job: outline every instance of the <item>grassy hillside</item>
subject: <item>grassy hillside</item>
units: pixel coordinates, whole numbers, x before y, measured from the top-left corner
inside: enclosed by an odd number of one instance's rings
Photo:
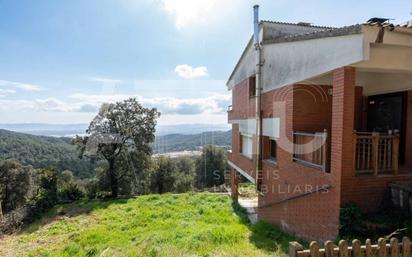
[[[153,151],[156,153],[170,152],[188,150],[196,150],[200,146],[208,144],[212,144],[220,146],[231,146],[231,130],[228,131],[216,131],[206,132],[198,134],[187,135],[181,134],[171,134],[157,137],[153,146]]]
[[[13,158],[18,160],[25,165],[31,165],[36,168],[47,168],[52,166],[61,171],[66,170],[70,170],[77,176],[81,178],[89,177],[93,174],[94,166],[87,160],[82,160],[78,158],[78,153],[75,146],[71,145],[69,138],[60,138],[30,135],[21,133],[4,130],[0,130],[0,159],[6,159]]]
[[[0,256],[286,256],[287,244],[292,238],[282,233],[265,223],[250,225],[246,220],[244,211],[235,206],[236,213],[228,196],[205,193],[189,193],[178,195],[151,195],[125,200],[83,202],[60,206],[56,207],[35,224],[18,234],[7,236],[0,240]]]

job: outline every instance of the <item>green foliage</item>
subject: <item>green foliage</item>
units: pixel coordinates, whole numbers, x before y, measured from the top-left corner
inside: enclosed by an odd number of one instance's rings
[[[226,147],[231,146],[231,141],[232,131],[230,130],[228,131],[213,131],[187,135],[188,134],[172,134],[156,137],[155,141],[153,145],[153,152],[156,153],[171,152],[189,150],[198,150],[200,146],[209,144]]]
[[[359,230],[362,224],[362,213],[360,208],[354,203],[348,203],[343,206],[340,210],[340,214],[339,218],[340,222],[340,235],[343,236],[351,236],[357,233],[357,230]]]
[[[176,165],[176,169],[174,185],[174,192],[180,193],[187,192],[194,190],[196,176],[195,167],[195,162],[194,158],[186,157],[181,157],[183,158],[179,158],[175,159]]]
[[[60,138],[37,136],[3,130],[0,130],[0,159],[4,160],[9,159],[15,159],[22,163],[22,165],[31,165],[35,168],[45,169],[51,167],[55,167],[58,171],[69,170],[73,171],[76,177],[83,178],[92,177],[94,168],[96,164],[78,158],[78,153],[75,146],[71,144],[70,138]]]
[[[49,169],[47,170],[38,170],[35,176],[37,177],[39,185],[36,193],[31,198],[29,202],[31,209],[31,217],[28,218],[34,218],[39,216],[39,215],[55,205],[58,201],[58,177],[57,172],[53,169]]]
[[[159,157],[154,160],[154,165],[153,170],[151,173],[151,185],[152,193],[161,193],[171,192],[180,193],[192,191],[195,189],[194,185],[196,180],[195,163],[196,158],[192,157],[170,158],[166,157]]]
[[[84,190],[80,187],[76,181],[72,180],[70,181],[64,182],[60,187],[58,191],[58,196],[59,202],[71,202],[73,201],[82,199],[85,195],[85,194]]]
[[[221,185],[225,182],[225,174],[229,169],[227,162],[226,152],[221,148],[212,145],[208,145],[203,148],[201,156],[197,159],[196,164],[197,181],[196,182],[197,187],[200,188],[211,187]]]
[[[0,256],[6,251],[11,255],[18,256],[35,256],[276,256],[287,257],[287,250],[284,246],[285,242],[295,239],[262,221],[254,226],[240,218],[231,206],[232,200],[227,196],[205,193],[188,193],[176,195],[171,194],[142,196],[137,198],[102,201],[82,201],[53,208],[43,219],[35,223],[25,231],[13,237],[8,237],[0,241]],[[61,213],[70,214],[70,218],[58,218]]]
[[[30,183],[33,170],[31,167],[24,166],[20,164],[17,160],[7,160],[3,161],[0,161],[0,200],[2,203],[2,209],[4,214],[19,207],[25,204],[30,191]]]
[[[173,187],[175,181],[177,169],[176,163],[170,158],[162,157],[158,157],[155,162],[155,169],[152,175],[152,191],[160,194],[168,192],[172,192],[174,188]]]
[[[119,193],[121,179],[128,175],[122,171],[126,169],[116,168],[118,162],[127,157],[131,152],[135,152],[139,154],[151,155],[151,145],[154,140],[154,136],[157,119],[161,114],[154,108],[145,108],[137,102],[135,98],[131,98],[126,100],[112,104],[103,104],[100,109],[99,112],[91,122],[86,132],[91,136],[85,137],[76,137],[74,141],[82,155],[86,155],[106,160],[108,162],[107,175],[110,186],[112,197],[117,197]]]
[[[86,193],[86,197],[89,199],[95,199],[98,197],[99,193],[99,180],[96,178],[92,178],[94,179],[90,179],[83,181],[83,185],[85,189]]]

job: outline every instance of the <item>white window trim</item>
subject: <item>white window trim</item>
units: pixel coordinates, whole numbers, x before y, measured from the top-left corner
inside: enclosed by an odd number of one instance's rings
[[[252,159],[253,157],[253,136],[251,135],[241,133],[240,135],[242,138],[241,137],[242,143],[242,148],[241,155],[249,159]],[[245,140],[243,140],[243,137],[247,138],[251,141],[249,141],[250,144],[246,149],[248,149],[251,151],[243,151],[245,150],[244,146],[245,148]],[[246,152],[248,153],[245,153]]]

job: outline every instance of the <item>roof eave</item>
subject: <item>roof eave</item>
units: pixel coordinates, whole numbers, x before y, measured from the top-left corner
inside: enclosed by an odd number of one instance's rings
[[[226,83],[228,90],[231,90],[233,87],[233,85],[230,85],[230,81],[231,81],[236,71],[242,60],[246,54],[247,50],[253,42],[253,35],[252,35],[249,40],[241,55],[229,77],[229,78]]]

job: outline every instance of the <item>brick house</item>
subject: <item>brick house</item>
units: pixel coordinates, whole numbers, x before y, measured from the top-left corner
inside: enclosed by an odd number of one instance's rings
[[[229,154],[228,162],[232,169],[231,176],[232,198],[237,199],[237,184],[241,175],[256,184],[260,192],[258,200],[258,218],[278,225],[285,230],[307,239],[327,240],[336,238],[339,231],[339,209],[348,202],[356,202],[364,212],[376,212],[385,200],[390,182],[412,180],[412,24],[394,25],[376,18],[367,23],[339,28],[314,26],[306,23],[295,24],[267,21],[258,22],[258,52],[252,36],[226,84],[232,95],[232,104],[228,111],[228,120],[232,127],[232,150]],[[261,93],[256,86],[260,85]]]

